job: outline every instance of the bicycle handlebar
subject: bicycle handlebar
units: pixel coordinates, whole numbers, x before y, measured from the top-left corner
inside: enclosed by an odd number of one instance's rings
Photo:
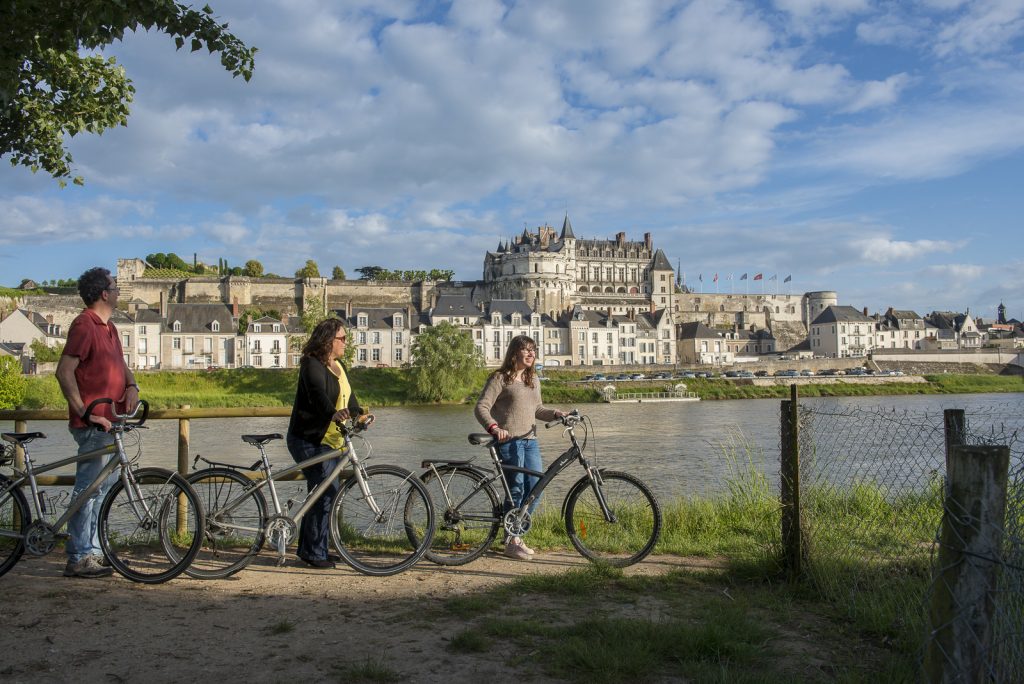
[[[557,425],[564,425],[567,427],[573,427],[582,420],[582,416],[580,414],[578,409],[574,409],[568,413],[564,414],[561,418],[557,418],[549,422],[545,423],[545,428],[549,429]]]
[[[117,420],[127,424],[127,420],[135,418],[141,408],[143,412],[142,416],[137,421],[130,424],[133,427],[139,427],[143,425],[148,417],[149,409],[149,405],[147,401],[141,399],[134,409],[131,413],[120,414],[115,410],[112,411],[112,416]],[[90,424],[89,418],[96,407],[102,405],[109,404],[114,405],[114,400],[107,398],[98,398],[89,404],[85,412],[82,417],[83,423]],[[101,426],[97,425],[97,430],[102,430]]]
[[[364,414],[354,418],[350,418],[343,421],[334,421],[341,429],[343,433],[351,433],[355,434],[363,431],[369,428],[375,420],[374,414]]]

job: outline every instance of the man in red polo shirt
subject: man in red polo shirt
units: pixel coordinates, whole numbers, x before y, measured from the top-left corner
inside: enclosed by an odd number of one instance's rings
[[[113,418],[113,406],[106,404],[97,407],[90,415],[88,426],[82,419],[87,406],[97,398],[110,398],[117,401],[119,410],[133,411],[138,402],[138,386],[125,361],[119,335],[110,318],[117,306],[118,288],[108,269],[97,267],[85,272],[78,281],[78,290],[86,307],[70,326],[67,342],[56,370],[57,379],[69,406],[69,428],[82,454],[100,449],[114,443],[113,435],[108,432]],[[112,571],[102,554],[98,537],[98,515],[103,497],[114,481],[112,476],[71,518],[68,525],[69,538],[66,548],[68,559],[64,575],[70,577],[100,577],[110,575]],[[95,458],[78,462],[73,498],[77,499],[114,455],[105,454]]]

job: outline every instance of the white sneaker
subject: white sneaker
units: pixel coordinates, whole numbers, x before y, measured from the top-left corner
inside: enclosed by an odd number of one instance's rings
[[[518,543],[521,548],[529,555],[535,555],[536,551],[530,547],[526,545],[524,541],[521,538]]]
[[[522,543],[511,539],[505,546],[504,555],[511,558],[519,560],[530,560],[530,555]]]

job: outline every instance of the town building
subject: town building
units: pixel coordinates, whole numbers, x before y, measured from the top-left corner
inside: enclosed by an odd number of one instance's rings
[[[834,358],[863,357],[873,348],[875,341],[875,320],[867,315],[866,310],[862,312],[850,306],[830,306],[813,320],[810,327],[809,340],[810,351],[814,355]]]

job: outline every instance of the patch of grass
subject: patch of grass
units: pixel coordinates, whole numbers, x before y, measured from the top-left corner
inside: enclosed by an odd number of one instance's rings
[[[445,611],[455,616],[463,618],[468,618],[488,612],[492,607],[488,599],[474,595],[468,596],[456,596],[444,603]]]
[[[268,626],[264,630],[271,635],[281,635],[288,634],[294,631],[296,627],[295,623],[285,619]]]
[[[333,668],[338,675],[338,682],[371,682],[384,683],[404,681],[406,678],[399,672],[387,666],[382,658],[375,659],[368,657],[363,660],[355,663],[341,662]]]
[[[467,629],[454,635],[447,645],[447,650],[458,653],[483,653],[489,650],[491,646],[491,641],[478,630],[474,629]]]

